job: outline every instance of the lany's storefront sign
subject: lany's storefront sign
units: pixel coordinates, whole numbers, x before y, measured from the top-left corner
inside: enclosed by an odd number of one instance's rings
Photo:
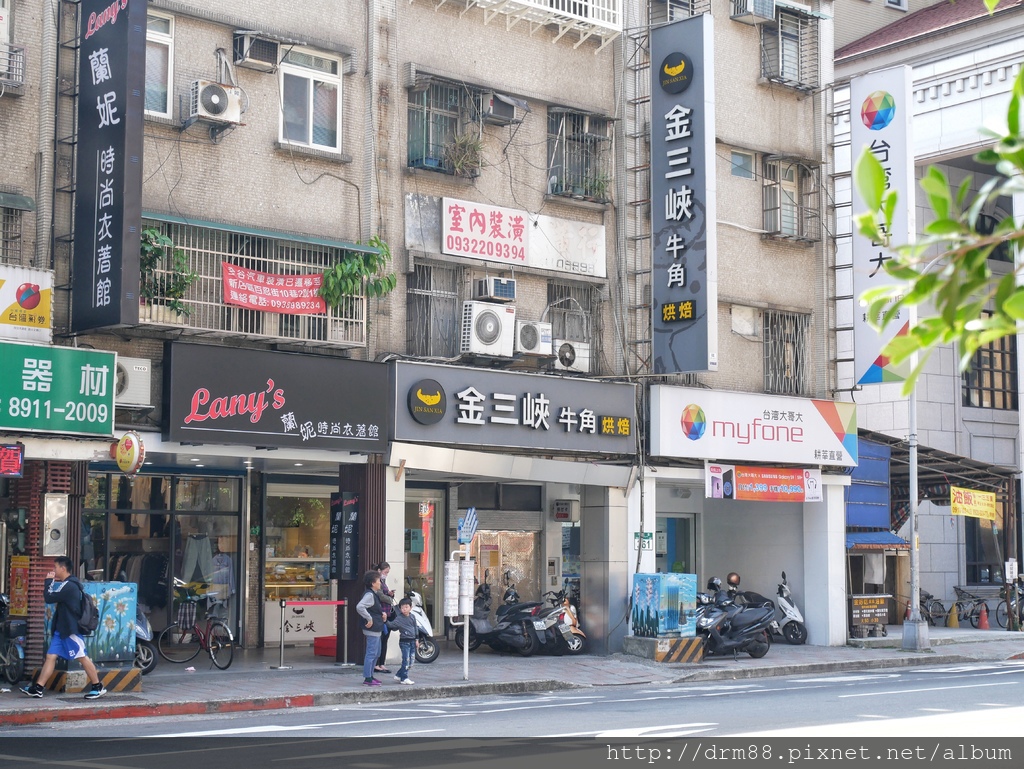
[[[777,396],[654,385],[651,389],[651,455],[678,458],[738,460],[806,465],[856,466],[858,457],[856,404]]]
[[[165,364],[170,370],[168,437],[173,441],[334,450],[373,453],[383,452],[387,443],[387,368],[383,364],[309,355],[176,343],[170,345]]]
[[[951,486],[951,514],[985,519],[999,522],[1000,518],[997,508],[996,493],[981,491]]]
[[[635,387],[629,384],[602,382],[531,374],[498,372],[479,369],[429,364],[397,363],[396,370],[395,438],[400,441],[471,446],[493,446],[581,452],[635,453]]]
[[[53,272],[10,265],[0,265],[0,336],[6,338],[47,344],[51,341]]]
[[[820,469],[737,466],[706,462],[705,467],[705,497],[710,498],[763,502],[822,502],[822,485]]]
[[[114,411],[115,353],[93,350],[0,342],[0,359],[5,363],[0,368],[0,429],[23,431],[112,436],[114,429]]]

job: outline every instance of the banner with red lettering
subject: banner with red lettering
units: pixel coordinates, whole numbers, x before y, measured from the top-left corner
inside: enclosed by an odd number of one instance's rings
[[[821,472],[816,469],[740,466],[706,462],[705,467],[705,492],[707,498],[711,498],[766,502],[807,502],[822,501]]]
[[[322,274],[293,275],[273,274],[245,269],[222,261],[223,303],[256,310],[281,314],[326,314],[326,304],[318,294],[323,278]]]

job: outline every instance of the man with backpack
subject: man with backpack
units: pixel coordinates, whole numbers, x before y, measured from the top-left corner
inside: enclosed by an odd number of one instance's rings
[[[42,698],[47,682],[55,670],[57,656],[67,660],[78,660],[92,685],[85,695],[85,699],[96,699],[104,695],[107,691],[100,682],[95,665],[86,654],[85,644],[79,622],[82,617],[83,602],[89,600],[85,595],[82,583],[70,573],[73,566],[71,559],[59,555],[55,560],[54,570],[48,574],[44,587],[44,599],[46,603],[55,605],[52,638],[43,666],[35,680],[21,691],[28,696]]]

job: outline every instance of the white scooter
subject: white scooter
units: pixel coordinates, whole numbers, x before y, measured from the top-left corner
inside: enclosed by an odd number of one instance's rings
[[[142,605],[137,603],[137,613],[135,626],[136,634],[136,643],[134,663],[134,667],[139,669],[143,676],[155,668],[158,660],[157,648],[153,640],[154,634],[148,618],[142,609]]]
[[[788,643],[796,645],[803,645],[807,639],[807,632],[802,614],[791,599],[791,591],[788,585],[785,571],[782,571],[782,582],[778,584],[777,595],[779,609],[783,612],[782,633]]]
[[[438,657],[439,647],[433,636],[432,626],[423,608],[422,599],[418,592],[412,590],[406,595],[412,603],[411,615],[415,618],[418,632],[415,653],[416,662],[425,663],[431,663]]]

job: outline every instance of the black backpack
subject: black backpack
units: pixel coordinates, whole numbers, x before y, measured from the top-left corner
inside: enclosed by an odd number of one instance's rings
[[[79,586],[82,591],[81,596],[81,609],[80,616],[78,620],[78,629],[80,634],[85,635],[92,635],[98,627],[99,619],[98,607],[95,598],[84,590],[79,582]]]

